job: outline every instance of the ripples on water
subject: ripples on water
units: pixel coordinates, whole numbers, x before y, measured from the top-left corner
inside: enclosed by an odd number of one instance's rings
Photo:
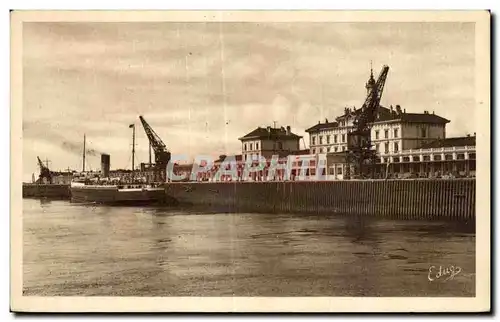
[[[205,214],[165,208],[147,208],[92,206],[84,206],[63,201],[44,201],[25,199],[23,215],[24,235],[23,263],[24,295],[166,296],[475,296],[475,236],[473,228],[456,226],[449,223],[396,221],[349,217],[266,214]],[[442,278],[431,283],[427,278],[430,265],[461,266],[462,272],[447,282]]]

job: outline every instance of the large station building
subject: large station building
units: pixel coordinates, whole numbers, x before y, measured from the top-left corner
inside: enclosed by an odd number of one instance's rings
[[[446,125],[451,121],[428,111],[421,113],[408,113],[399,106],[387,108],[380,106],[376,121],[372,124],[371,137],[373,148],[377,153],[378,166],[375,171],[378,177],[403,178],[410,177],[437,177],[450,176],[459,177],[475,175],[475,134],[464,137],[446,138]],[[352,121],[354,117],[360,110],[346,108],[344,114],[336,118],[334,122],[321,122],[305,130],[309,135],[310,153],[319,157],[326,156],[328,167],[328,175],[335,179],[343,179],[347,165],[341,153],[347,150],[347,135],[353,128]]]
[[[447,138],[446,133],[446,125],[451,121],[428,110],[419,113],[408,112],[399,105],[387,107],[380,106],[375,121],[371,126],[371,141],[378,157],[374,171],[377,178],[407,178],[466,177],[475,176],[476,141],[475,134],[462,137]],[[316,165],[320,162],[326,162],[325,176],[331,180],[344,179],[347,165],[345,155],[347,148],[347,135],[353,128],[353,122],[362,109],[346,108],[343,114],[336,117],[331,121],[319,122],[305,131],[309,134],[309,151],[300,150],[299,143],[301,137],[291,132],[290,127],[277,129],[269,127],[256,129],[241,138],[243,161],[250,157],[263,156],[267,159],[277,154],[282,158],[292,155],[308,156],[314,161],[309,163],[308,176],[316,176]],[[366,85],[367,93],[375,83],[372,72]]]
[[[476,141],[475,135],[447,138],[446,127],[451,121],[430,111],[416,112],[408,112],[399,105],[386,107],[380,105],[375,120],[371,125],[371,135],[372,147],[376,152],[377,160],[371,171],[375,178],[428,178],[475,177]],[[323,180],[345,180],[346,169],[351,166],[346,160],[348,133],[354,129],[353,122],[362,109],[345,107],[343,114],[331,119],[334,121],[323,120],[307,129],[309,149],[300,149],[301,136],[293,133],[290,126],[276,128],[269,126],[259,127],[240,137],[241,145],[241,154],[233,156],[237,164],[238,174],[238,181],[296,180],[300,173],[301,180],[316,180],[320,174]],[[224,163],[224,155],[214,162],[213,169],[196,180],[206,181],[227,181],[236,179],[217,175],[218,171]],[[292,162],[291,178],[286,178],[283,171],[269,171],[270,160],[275,155],[279,156],[279,162]],[[243,169],[248,162],[258,162],[262,156],[267,160],[267,167],[245,178]],[[375,83],[372,72],[366,85],[367,93]],[[187,173],[191,166],[183,170]]]
[[[371,134],[372,148],[376,151],[378,164],[375,168],[376,176],[381,177],[403,178],[410,177],[443,177],[450,176],[459,177],[475,175],[475,136],[451,138],[446,138],[446,125],[451,121],[428,110],[418,113],[408,112],[399,105],[388,107],[380,106],[375,120],[371,125]],[[347,134],[353,130],[353,122],[362,109],[350,108],[345,108],[343,114],[338,116],[332,121],[319,122],[305,131],[309,134],[310,153],[321,158],[326,156],[327,161],[328,175],[333,179],[343,179],[347,165],[345,155],[347,148]],[[372,72],[366,86],[367,94],[375,84]]]
[[[376,121],[372,124],[371,135],[371,140],[374,145],[374,149],[382,155],[400,152],[402,150],[414,149],[438,139],[442,139],[446,137],[446,125],[450,121],[427,111],[423,113],[405,113],[398,104],[395,109],[394,107],[387,108],[380,105]],[[309,134],[311,154],[315,154],[346,151],[347,147],[347,135],[353,128],[353,120],[362,110],[353,108],[345,108],[343,115],[339,116],[332,122],[325,121],[324,124],[320,121],[315,125],[305,130]]]

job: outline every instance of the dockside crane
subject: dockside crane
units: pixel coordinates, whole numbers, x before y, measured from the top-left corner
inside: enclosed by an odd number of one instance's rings
[[[372,149],[371,134],[372,124],[376,119],[389,69],[388,65],[384,65],[376,81],[373,79],[373,71],[367,84],[368,93],[360,112],[356,114],[353,123],[353,129],[347,136],[347,160],[346,177],[351,179],[351,176],[358,177],[364,177],[373,175],[373,166],[377,157],[376,152]],[[351,165],[353,168],[353,173],[351,173]]]
[[[46,178],[47,182],[48,183],[52,184],[52,174],[49,168],[43,164],[43,163],[39,157],[37,155],[38,162],[40,169],[40,173],[38,181],[38,183],[43,183],[43,178]]]
[[[166,178],[166,168],[171,158],[171,153],[167,148],[165,144],[158,135],[146,121],[143,116],[139,116],[140,120],[142,124],[149,141],[150,145],[154,152],[155,165],[154,167],[155,175],[159,181],[165,182]]]

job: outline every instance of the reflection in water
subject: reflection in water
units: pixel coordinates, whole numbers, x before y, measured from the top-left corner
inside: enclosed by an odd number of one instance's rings
[[[167,250],[170,245],[172,241],[168,223],[165,222],[163,218],[159,216],[155,215],[151,216],[152,224],[152,234],[151,234],[153,242],[153,249],[159,253]],[[162,256],[157,256],[158,259],[163,259]]]
[[[474,231],[443,223],[390,221],[356,216],[337,217],[333,216],[268,214],[205,214],[171,208],[149,207],[140,208],[126,207],[83,206],[61,201],[42,203],[27,199],[24,202],[24,294],[29,295],[198,296],[474,296],[475,272]],[[426,277],[430,265],[459,265],[463,272],[451,281],[430,283]]]
[[[352,262],[350,263],[352,275],[354,279],[357,275],[365,276],[368,274],[375,276],[380,275],[378,267],[375,263],[375,259],[382,253],[378,245],[379,241],[378,236],[374,231],[372,219],[365,216],[347,216],[344,221],[346,236],[350,239],[352,243],[358,245],[358,251],[354,252]],[[380,295],[376,290],[377,282],[378,281],[366,278],[364,279],[360,279],[360,287],[364,290],[372,295]]]
[[[50,205],[51,201],[51,199],[45,198],[41,198],[40,201],[40,206],[42,207]]]
[[[345,229],[346,235],[350,237],[353,243],[362,243],[372,241],[377,237],[373,232],[372,226],[370,226],[373,219],[365,216],[348,216],[344,218],[345,222]]]

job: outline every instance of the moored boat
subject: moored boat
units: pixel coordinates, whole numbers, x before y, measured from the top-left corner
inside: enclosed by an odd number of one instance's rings
[[[132,183],[128,184],[127,183],[111,184],[76,181],[71,183],[71,201],[74,202],[95,203],[112,204],[139,204],[160,203],[165,200],[165,192],[163,187],[158,186],[151,184],[145,184],[141,183],[137,184]]]
[[[163,187],[158,183],[149,183],[139,178],[124,179],[118,178],[109,178],[109,154],[102,161],[103,170],[101,176],[92,178],[84,177],[75,177],[70,185],[71,195],[71,201],[76,202],[106,204],[124,204],[137,205],[163,203],[165,199],[165,192]],[[133,135],[133,140],[135,143],[135,127],[130,126],[134,128]],[[135,148],[132,151],[132,160],[134,160]],[[134,163],[132,163],[132,175],[134,172]],[[85,159],[85,147],[84,149],[84,161]]]

